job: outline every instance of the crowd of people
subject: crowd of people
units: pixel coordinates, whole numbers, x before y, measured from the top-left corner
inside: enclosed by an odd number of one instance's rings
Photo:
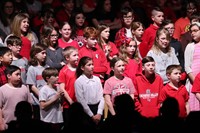
[[[126,133],[167,132],[184,132],[195,131],[200,115],[200,22],[199,4],[197,0],[158,0],[154,1],[144,0],[31,0],[2,0],[0,4],[0,121],[0,132],[10,133],[17,132],[41,131],[53,133],[78,132],[100,133],[115,132],[121,131]]]

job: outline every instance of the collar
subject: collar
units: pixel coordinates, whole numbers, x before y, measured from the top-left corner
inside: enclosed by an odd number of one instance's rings
[[[91,77],[93,78],[88,78],[86,75],[82,74],[82,75],[84,79],[84,80],[87,84],[92,81],[93,82],[95,82],[94,76]]]

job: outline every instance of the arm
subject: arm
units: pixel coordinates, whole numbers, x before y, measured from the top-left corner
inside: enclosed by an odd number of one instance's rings
[[[2,109],[0,107],[0,132],[6,130],[7,129],[7,125],[4,120],[3,115]]]
[[[34,85],[29,85],[30,89],[30,93],[31,91],[34,95],[34,96],[38,98],[39,96],[39,89]]]
[[[64,96],[67,101],[68,101],[70,105],[74,102],[71,98],[68,93],[65,89],[65,83],[60,83],[60,89],[64,92]]]
[[[189,105],[189,102],[186,102],[185,106],[186,108],[187,116],[190,112]]]
[[[111,100],[111,96],[107,94],[105,96],[105,101],[108,106],[108,108],[111,114],[114,115],[116,114],[112,103]]]

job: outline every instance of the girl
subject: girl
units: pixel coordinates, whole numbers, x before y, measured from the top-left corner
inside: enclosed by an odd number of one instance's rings
[[[187,89],[189,92],[189,99],[190,111],[200,111],[200,106],[199,102],[195,96],[195,94],[191,93],[191,89],[194,82],[194,80],[196,76],[200,71],[199,65],[200,57],[200,23],[198,22],[193,22],[190,27],[189,29],[191,34],[192,38],[194,41],[188,44],[186,47],[184,55],[185,61],[185,70],[188,75],[188,80],[187,78],[186,85]]]
[[[131,24],[131,30],[133,37],[136,41],[137,45],[139,46],[142,40],[141,39],[144,32],[144,25],[140,22],[136,22],[138,21],[134,22]]]
[[[43,44],[47,47],[46,50],[47,57],[46,62],[47,65],[53,68],[57,68],[55,69],[60,70],[65,64],[65,60],[63,55],[62,52],[63,51],[62,48],[58,47],[58,34],[54,27],[50,26],[44,26],[42,30],[41,39],[41,44]]]
[[[147,56],[152,56],[156,63],[155,72],[159,74],[162,78],[165,85],[168,81],[168,79],[166,75],[166,70],[167,66],[174,64],[178,65],[180,64],[175,54],[175,52],[174,48],[171,47],[169,43],[170,41],[170,36],[169,31],[163,28],[159,28],[156,33],[156,36],[155,41],[151,49],[147,54]]]
[[[78,9],[73,12],[71,17],[70,18],[69,22],[71,26],[72,30],[71,36],[73,40],[77,41],[79,45],[79,47],[82,47],[85,43],[84,39],[83,32],[84,29],[86,24],[85,21],[85,16],[82,10]]]
[[[32,46],[38,43],[38,38],[34,32],[32,31],[31,30],[29,26],[29,15],[26,13],[20,13],[16,15],[13,20],[11,26],[11,34],[7,36],[4,42],[5,46],[7,46],[7,45],[6,41],[9,36],[14,35],[21,38],[22,40],[22,47],[20,53],[22,56],[27,58],[28,60],[30,56],[30,50]]]
[[[117,57],[118,53],[118,50],[116,46],[113,42],[109,41],[110,29],[107,25],[101,24],[103,25],[99,25],[98,28],[97,33],[98,39],[97,37],[98,43],[99,45],[102,50],[104,51],[108,61],[112,60],[113,57]]]
[[[80,59],[78,66],[76,70],[76,74],[77,78],[75,82],[75,95],[77,99],[77,101],[81,103],[84,109],[84,110],[88,116],[89,120],[91,125],[95,127],[99,125],[101,120],[102,120],[102,116],[104,107],[104,103],[103,90],[101,82],[99,77],[93,75],[94,66],[93,63],[92,58],[85,56]]]
[[[71,27],[68,22],[64,22],[60,24],[60,27],[59,32],[61,35],[62,36],[58,39],[58,43],[59,47],[61,47],[63,49],[68,46],[73,46],[78,49],[79,49],[79,47],[78,42],[73,40],[71,37],[71,31],[72,33]]]
[[[39,105],[38,96],[40,88],[46,84],[45,80],[42,77],[42,72],[47,66],[45,65],[46,57],[46,51],[44,46],[40,44],[37,45],[35,45],[31,48],[30,55],[29,65],[30,65],[27,72],[27,79],[26,84],[30,86],[29,87],[31,91],[32,97],[34,102],[33,105],[34,118],[39,119],[40,119],[39,109]]]
[[[110,77],[109,79],[105,81],[103,93],[104,93],[105,101],[108,106],[109,111],[111,115],[115,115],[116,114],[115,110],[113,106],[114,100],[116,96],[120,95],[125,93],[128,94],[134,99],[134,96],[135,88],[130,78],[127,77],[123,75],[124,73],[125,68],[125,64],[123,60],[118,57],[115,57],[111,60],[110,64],[111,68],[114,73],[114,76]]]
[[[142,71],[142,67],[141,60],[138,55],[137,44],[135,40],[126,40],[126,42],[122,45],[120,47],[119,57],[124,61],[125,61],[126,65],[125,63],[125,68],[124,75],[132,79],[133,82],[133,84],[137,73],[140,73]]]

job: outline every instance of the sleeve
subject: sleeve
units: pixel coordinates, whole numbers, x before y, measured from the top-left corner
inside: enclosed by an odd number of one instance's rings
[[[140,102],[139,94],[138,87],[138,83],[139,82],[135,81],[135,90],[136,90],[134,94],[135,104],[135,109],[139,112],[141,112],[141,108],[142,106]]]
[[[39,101],[46,101],[48,97],[47,98],[47,94],[44,87],[42,87],[39,91]]]
[[[175,51],[173,47],[171,47],[172,49],[172,54],[173,64],[175,64],[179,65],[180,63],[175,53]]]
[[[34,71],[34,69],[31,65],[28,69],[27,73],[27,77],[26,84],[31,85],[36,85],[36,75]]]
[[[159,99],[159,104],[162,104],[167,97],[165,89],[165,87],[163,87],[160,92]]]
[[[61,69],[59,73],[59,77],[58,82],[61,83],[65,83],[66,79],[64,71],[65,67]]]
[[[130,90],[130,94],[134,94],[136,91],[135,87],[131,79],[129,79],[129,84]]]
[[[114,42],[117,48],[119,48],[124,42],[125,44],[126,37],[124,32],[122,31],[125,29],[121,29],[116,33],[115,37],[115,41]]]
[[[105,81],[103,92],[105,94],[111,95],[111,90],[112,92],[111,87],[109,83],[109,79]]]
[[[191,67],[193,58],[194,45],[193,47],[194,43],[191,43],[187,45],[184,53],[185,65],[185,70],[187,74],[191,73],[192,71]]]
[[[81,82],[81,81],[78,80],[79,78],[75,81],[74,87],[75,85],[75,95],[77,99],[78,102],[80,102],[84,109],[87,114],[91,117],[94,115],[87,104],[84,98],[84,94],[83,89]]]
[[[47,56],[46,59],[46,64],[51,67],[56,68],[61,68],[63,66],[59,63],[53,62],[49,56]]]
[[[200,93],[200,72],[195,78],[194,82],[193,83],[193,87],[192,85],[191,92],[194,93]]]
[[[99,78],[98,77],[98,82],[99,86],[98,89],[99,87],[98,94],[99,98],[100,96],[99,100],[100,98],[100,102],[98,106],[97,114],[101,114],[102,116],[103,113],[105,101],[103,95],[103,90],[101,82]]]
[[[175,29],[173,35],[174,38],[180,40],[181,33],[181,29],[179,25],[180,25],[179,21],[178,21],[176,22],[175,23]]]
[[[108,65],[109,65],[105,55],[103,51],[101,50],[99,50],[99,55],[101,56],[100,60],[101,59],[100,63],[101,61],[101,66],[95,66],[94,68],[94,72],[97,73],[106,73],[109,67]]]

